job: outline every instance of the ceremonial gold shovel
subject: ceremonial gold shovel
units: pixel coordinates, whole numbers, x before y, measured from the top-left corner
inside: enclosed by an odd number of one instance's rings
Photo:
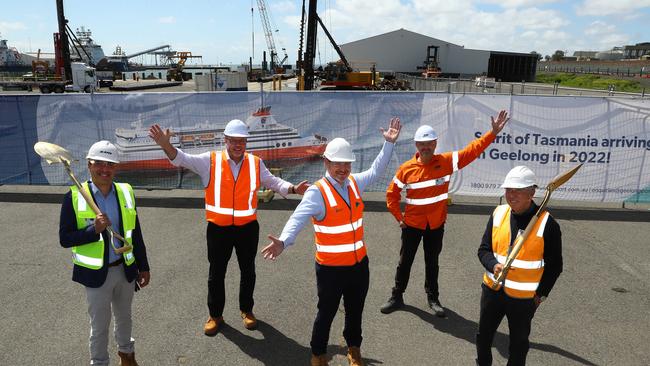
[[[73,173],[70,164],[74,160],[69,151],[58,145],[46,142],[39,141],[34,146],[35,152],[50,164],[62,163],[67,173],[79,190],[85,200],[90,206],[93,211],[97,215],[101,213],[90,194],[84,189]],[[118,233],[110,226],[107,227],[109,233],[111,245],[116,254],[121,254],[131,250],[132,246]],[[114,237],[123,243],[125,245],[116,249],[112,239]]]
[[[553,178],[546,188],[545,196],[536,213],[530,221],[523,233],[515,238],[513,248],[507,258],[502,270],[496,278],[492,285],[492,289],[497,289],[506,276],[508,271],[526,239],[529,235],[549,201],[552,192],[565,183],[575,174],[582,165],[582,163],[570,170],[560,174]]]

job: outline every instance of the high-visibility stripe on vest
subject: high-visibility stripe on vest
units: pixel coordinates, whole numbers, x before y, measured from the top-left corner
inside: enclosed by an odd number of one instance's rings
[[[543,233],[550,214],[545,210],[532,229],[531,233],[525,241],[510,268],[503,284],[505,293],[511,297],[518,298],[533,298],[544,270],[544,242]],[[511,237],[510,216],[512,211],[508,205],[496,206],[493,215],[492,242],[493,253],[500,264],[504,264],[510,249]],[[483,277],[484,282],[490,289],[495,280],[493,273],[486,271]],[[497,289],[501,288],[501,283]]]
[[[404,222],[407,226],[420,229],[438,229],[445,223],[448,210],[447,206],[448,192],[451,176],[456,172],[462,169],[478,158],[496,137],[493,133],[489,131],[471,142],[461,150],[434,154],[428,163],[420,162],[420,156],[417,152],[413,157],[400,165],[386,192],[387,208],[397,220]],[[406,190],[405,206],[401,206],[403,190]]]
[[[407,225],[418,227],[423,226],[422,228],[426,227],[426,213],[434,212],[438,212],[439,222],[435,222],[431,228],[434,229],[443,224],[446,217],[446,209],[449,185],[451,174],[459,170],[459,151],[455,151],[438,156],[442,165],[448,165],[451,169],[450,173],[435,179],[422,179],[425,177],[417,177],[418,181],[409,183],[400,181],[397,175],[393,177],[393,183],[402,190],[406,190],[405,204],[405,221]],[[425,222],[420,222],[423,218]],[[411,222],[414,220],[418,222]]]
[[[136,225],[136,212],[134,194],[131,186],[126,183],[115,183],[115,187],[121,214],[121,225],[123,237],[133,246],[132,235]],[[73,263],[80,266],[96,270],[101,268],[104,264],[104,241],[100,235],[100,240],[94,242],[72,247]],[[81,194],[76,186],[71,186],[72,203],[76,217],[77,227],[80,230],[85,228],[97,217]],[[132,251],[123,252],[123,255],[126,265],[131,265],[136,261]],[[82,187],[86,192],[90,193],[89,182],[83,182]]]
[[[242,164],[236,180],[227,161],[226,154],[220,151],[212,151],[211,156],[211,177],[209,185],[205,189],[206,220],[220,226],[240,226],[256,220],[257,198],[257,192],[260,186],[260,159],[252,154],[244,153]]]
[[[351,266],[362,260],[367,253],[363,240],[363,216],[364,204],[362,200],[355,179],[349,176],[348,194],[350,205],[340,195],[325,177],[315,183],[322,195],[325,203],[325,217],[320,221],[312,218],[314,227],[316,250],[315,257],[318,264],[329,266]]]

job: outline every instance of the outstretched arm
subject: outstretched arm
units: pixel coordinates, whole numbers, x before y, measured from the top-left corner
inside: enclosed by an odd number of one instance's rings
[[[307,189],[311,184],[306,180],[304,180],[297,184],[292,186],[293,193],[301,195],[303,195]]]
[[[150,127],[149,131],[149,135],[163,150],[167,156],[170,160],[174,160],[176,158],[177,152],[176,148],[171,144],[170,139],[173,134],[171,130],[167,129],[163,130],[158,124],[155,124]]]
[[[268,245],[263,248],[261,252],[263,254],[263,258],[267,259],[274,260],[283,252],[284,248],[284,243],[280,240],[272,235],[268,235],[268,239],[272,240]]]
[[[389,121],[389,126],[387,130],[380,128],[384,138],[385,142],[381,150],[373,162],[370,168],[362,172],[353,174],[359,188],[363,192],[366,186],[374,182],[376,178],[384,174],[384,172],[390,161],[394,144],[396,142],[401,130],[401,123],[399,117],[394,117]]]

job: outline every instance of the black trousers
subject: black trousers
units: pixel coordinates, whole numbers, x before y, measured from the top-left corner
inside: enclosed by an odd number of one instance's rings
[[[482,366],[492,364],[492,356],[491,349],[494,336],[504,316],[507,316],[510,337],[509,350],[509,357],[507,365],[511,366],[524,365],[529,348],[529,336],[531,328],[531,324],[536,308],[533,299],[516,299],[505,294],[503,288],[498,291],[493,291],[483,284],[480,305],[479,329],[476,338],[478,364]]]
[[[256,280],[255,267],[255,259],[257,252],[259,236],[259,225],[256,220],[241,226],[219,226],[208,222],[207,231],[207,248],[209,264],[208,291],[207,302],[210,316],[215,317],[222,316],[225,302],[225,288],[224,281],[228,264],[234,247],[236,253],[240,271],[240,282],[239,303],[240,311],[251,312],[254,304],[253,295]]]
[[[444,224],[440,227],[435,229],[431,229],[427,226],[424,230],[408,226],[402,229],[401,240],[400,258],[395,277],[395,285],[393,289],[393,295],[401,294],[406,290],[409,281],[411,268],[421,240],[423,244],[425,267],[425,290],[429,298],[437,300],[439,295],[438,284],[439,264],[438,259],[442,249],[444,230]]]
[[[330,330],[332,322],[338,310],[341,297],[343,298],[345,313],[345,324],[343,334],[348,347],[353,346],[360,347],[362,340],[362,314],[369,285],[369,273],[368,260],[367,256],[358,263],[352,266],[326,266],[316,263],[315,268],[317,281],[318,299],[318,312],[314,323],[310,345],[313,355],[321,355],[326,353]]]

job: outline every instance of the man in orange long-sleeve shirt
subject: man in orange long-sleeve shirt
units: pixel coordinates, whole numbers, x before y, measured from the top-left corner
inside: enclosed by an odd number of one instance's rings
[[[431,126],[423,125],[416,131],[414,139],[417,152],[414,157],[400,166],[387,190],[387,205],[389,210],[397,220],[402,230],[400,256],[391,297],[381,308],[381,312],[387,314],[404,306],[403,294],[407,287],[412,264],[420,242],[422,239],[425,262],[425,287],[429,306],[438,317],[445,317],[445,312],[439,300],[438,281],[438,258],[442,248],[442,242],[447,211],[448,188],[451,174],[471,163],[494,141],[496,136],[503,128],[509,119],[507,111],[501,110],[497,118],[491,117],[492,130],[474,140],[462,150],[435,154],[438,136]],[[400,210],[401,190],[406,189],[406,204],[404,213]]]

